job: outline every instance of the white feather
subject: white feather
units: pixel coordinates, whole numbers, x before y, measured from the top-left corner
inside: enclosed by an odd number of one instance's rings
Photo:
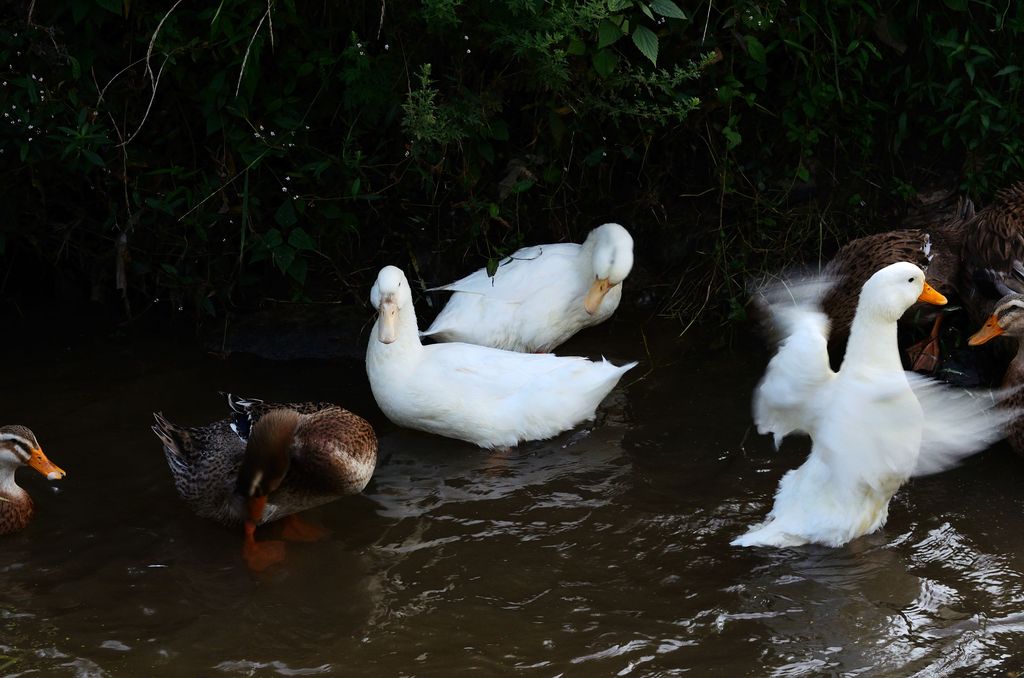
[[[383,268],[376,284],[383,294],[392,294],[398,305],[396,340],[386,344],[379,340],[379,317],[371,333],[366,360],[368,376],[375,399],[386,416],[399,425],[464,440],[486,448],[514,446],[522,441],[549,438],[595,416],[597,406],[635,362],[619,367],[604,360],[596,362],[576,357],[560,357],[548,354],[524,354],[461,343],[422,345],[418,337],[411,295],[403,273],[394,267]]]
[[[901,485],[913,475],[941,471],[1001,437],[1001,428],[1014,414],[995,409],[998,399],[991,393],[959,391],[938,382],[902,371],[896,339],[896,321],[917,299],[923,287],[923,273],[911,263],[897,263],[878,272],[863,286],[843,365],[837,374],[828,366],[827,324],[818,304],[827,281],[818,280],[769,290],[766,296],[771,317],[784,337],[754,395],[754,417],[759,431],[774,433],[777,441],[790,432],[807,432],[814,442],[807,462],[782,477],[772,510],[765,521],[732,542],[736,545],[793,546],[810,542],[836,546],[879,528],[887,520],[888,502]]]
[[[628,232],[618,224],[606,224],[592,231],[583,245],[571,243],[539,245],[523,248],[500,262],[493,278],[481,269],[453,283],[434,289],[454,292],[448,303],[427,330],[420,334],[439,341],[463,342],[523,352],[549,352],[582,329],[602,322],[612,315],[620,303],[622,288],[621,281],[630,273],[633,257],[633,242]],[[596,277],[607,277],[615,285],[607,293],[593,315],[587,314],[583,300]]]

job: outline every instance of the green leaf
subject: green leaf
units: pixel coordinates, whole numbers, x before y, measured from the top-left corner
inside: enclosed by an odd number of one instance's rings
[[[602,49],[614,43],[623,36],[623,31],[614,23],[605,18],[598,26],[598,48]]]
[[[292,265],[295,259],[296,253],[295,249],[287,245],[281,245],[274,249],[273,256],[274,262],[278,268],[282,273],[286,273]]]
[[[766,62],[765,49],[763,45],[757,37],[750,35],[744,37],[748,55],[756,62],[763,64]]]
[[[651,20],[655,20],[654,14],[648,6],[647,4],[641,3],[640,6],[641,11]]]
[[[280,231],[276,228],[272,228],[263,235],[263,245],[269,249],[274,249],[282,245],[284,241]]]
[[[96,0],[96,4],[109,11],[121,17],[123,10],[123,4],[122,0]]]
[[[308,233],[301,227],[297,227],[289,233],[288,244],[298,250],[303,250],[316,251],[316,243]]]
[[[946,6],[955,11],[967,11],[968,0],[944,0]]]
[[[571,55],[585,55],[586,49],[584,42],[578,38],[572,38],[569,43],[567,50],[567,53]]]
[[[612,12],[619,12],[628,8],[633,5],[633,0],[607,0],[608,9]]]
[[[287,228],[295,224],[298,219],[293,206],[292,201],[289,197],[281,204],[275,213],[274,218],[276,223],[282,227]]]
[[[1016,65],[1007,65],[995,73],[996,77],[1007,75],[1016,72],[1021,71],[1021,67]]]
[[[654,32],[644,26],[637,25],[633,31],[632,38],[634,43],[642,54],[650,60],[652,64],[657,65],[658,47],[658,37]]]
[[[684,12],[671,0],[652,0],[650,6],[653,11],[658,14],[665,17],[685,20],[687,18]]]
[[[497,119],[492,121],[491,120],[489,131],[492,139],[500,141],[509,141],[509,134],[508,127],[504,120]]]
[[[300,284],[304,284],[305,282],[308,269],[308,265],[305,259],[297,258],[292,263],[287,270],[288,275]]]
[[[608,77],[616,68],[618,61],[618,56],[610,50],[606,49],[597,51],[592,59],[593,66],[596,72],[602,77]]]
[[[493,277],[497,270],[499,262],[498,258],[489,258],[486,264],[486,270],[488,277]]]

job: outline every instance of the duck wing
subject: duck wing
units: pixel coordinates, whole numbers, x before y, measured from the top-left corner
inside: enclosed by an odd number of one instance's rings
[[[984,389],[974,390],[953,388],[941,382],[913,373],[907,373],[908,380],[924,414],[921,448],[913,475],[926,475],[942,471],[956,465],[966,457],[982,450],[1003,437],[1005,426],[1022,413],[1018,410],[998,406],[1007,394]]]
[[[557,243],[522,248],[500,262],[494,276],[489,276],[485,269],[480,269],[457,281],[428,291],[450,291],[485,296],[492,299],[509,303],[521,303],[547,288],[573,265],[582,246],[571,243]]]
[[[766,312],[768,321],[779,338],[779,346],[754,394],[753,415],[759,433],[773,433],[776,448],[785,436],[795,432],[810,433],[815,429],[824,403],[828,398],[828,391],[837,374],[830,368],[827,347],[830,320],[821,309],[821,300],[832,284],[832,280],[824,276],[775,283],[761,290],[754,296]]]

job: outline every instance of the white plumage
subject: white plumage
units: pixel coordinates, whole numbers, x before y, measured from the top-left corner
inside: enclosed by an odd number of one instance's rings
[[[926,285],[922,271],[911,263],[896,263],[878,271],[863,285],[843,364],[837,373],[830,369],[827,351],[828,321],[818,305],[830,282],[821,278],[771,287],[764,295],[769,314],[783,339],[753,397],[754,419],[760,433],[773,433],[777,444],[786,435],[799,431],[810,435],[814,444],[805,464],[787,473],[780,482],[773,508],[765,521],[731,543],[743,546],[793,546],[813,542],[837,547],[885,524],[890,498],[911,476],[941,471],[1002,437],[1002,427],[1014,414],[995,408],[997,401],[990,393],[962,391],[903,370],[897,346],[897,320],[916,300],[945,303],[945,298]]]
[[[604,360],[596,362],[581,358],[517,353],[462,343],[446,343],[423,346],[419,339],[409,283],[400,269],[390,266],[382,269],[371,292],[371,303],[380,311],[369,340],[366,359],[367,372],[374,397],[384,414],[398,425],[464,440],[485,448],[514,446],[522,441],[549,438],[595,416],[597,406],[635,362],[619,367]]]
[[[541,245],[523,248],[501,261],[493,278],[481,269],[458,281],[436,289],[454,292],[448,303],[423,335],[439,341],[457,341],[523,352],[549,352],[582,329],[602,322],[611,316],[620,303],[622,282],[630,272],[633,261],[633,241],[626,228],[610,222],[594,229],[582,245],[573,243]]]

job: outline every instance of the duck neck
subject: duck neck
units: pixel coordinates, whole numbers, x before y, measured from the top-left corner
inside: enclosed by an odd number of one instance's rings
[[[866,313],[859,307],[853,321],[842,367],[850,365],[867,366],[876,369],[903,371],[903,366],[899,354],[897,336],[897,324],[895,320],[879,317],[873,313]]]
[[[1007,369],[1004,376],[1002,384],[1003,388],[1018,386],[1024,383],[1024,337],[1017,339],[1017,352]]]

